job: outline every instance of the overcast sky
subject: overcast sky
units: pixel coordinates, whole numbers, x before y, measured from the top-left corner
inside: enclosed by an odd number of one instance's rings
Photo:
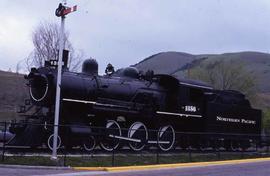
[[[138,62],[146,57],[159,52],[170,51],[174,51],[187,52],[193,54],[219,53],[243,51],[252,51],[269,52],[270,46],[270,0],[67,0],[68,6],[78,5],[78,11],[67,16],[66,23],[66,28],[70,34],[70,39],[75,49],[84,51],[85,58],[92,56],[99,62],[100,67],[103,71],[108,62],[112,63],[116,68],[125,67]],[[0,19],[1,23],[0,28],[0,70],[8,70],[10,67],[14,72],[17,62],[27,57],[33,48],[31,41],[31,34],[34,29],[40,22],[45,20],[60,23],[60,18],[55,17],[54,12],[60,1],[61,0],[0,0]]]

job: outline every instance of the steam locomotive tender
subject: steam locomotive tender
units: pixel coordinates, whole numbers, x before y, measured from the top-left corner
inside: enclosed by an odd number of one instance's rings
[[[61,104],[60,123],[58,140],[59,144],[69,147],[80,144],[87,150],[93,150],[98,143],[104,150],[111,151],[121,146],[120,144],[128,145],[131,149],[137,151],[142,150],[145,146],[156,145],[163,151],[167,151],[176,146],[184,147],[191,145],[198,147],[204,147],[212,145],[211,141],[222,140],[225,148],[234,150],[244,141],[246,148],[253,141],[259,141],[261,129],[261,111],[252,108],[248,100],[240,92],[229,90],[215,90],[210,86],[204,83],[188,80],[181,80],[169,75],[155,75],[150,71],[143,75],[138,72],[136,68],[130,67],[109,73],[103,76],[98,75],[98,65],[95,60],[90,59],[83,62],[82,73],[75,73],[63,68],[61,88]],[[17,126],[12,125],[10,131],[16,134],[9,144],[25,144],[33,146],[38,146],[45,142],[51,149],[53,134],[52,126],[54,119],[54,112],[57,68],[47,64],[47,66],[32,69],[27,77],[32,103],[41,109],[38,114],[32,116],[28,120],[32,125]],[[44,124],[42,128],[32,124]],[[191,135],[182,135],[187,132]]]

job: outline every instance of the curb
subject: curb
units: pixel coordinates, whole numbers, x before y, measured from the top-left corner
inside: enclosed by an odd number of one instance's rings
[[[79,170],[96,171],[106,171],[110,172],[123,171],[142,170],[153,169],[162,169],[177,168],[184,167],[182,168],[189,167],[200,167],[207,166],[222,165],[239,164],[246,163],[257,162],[270,161],[270,158],[254,158],[256,159],[252,159],[232,160],[221,161],[203,162],[186,163],[166,164],[151,165],[139,166],[131,166],[111,167],[71,167],[75,170]]]
[[[59,170],[72,170],[72,167],[65,167],[49,166],[36,166],[20,165],[14,165],[0,164],[0,168],[14,168],[29,169],[44,169]]]

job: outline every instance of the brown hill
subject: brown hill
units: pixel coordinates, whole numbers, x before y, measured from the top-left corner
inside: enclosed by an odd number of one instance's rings
[[[187,54],[188,53],[174,52],[163,52],[151,56],[134,65],[136,67],[140,70],[145,71],[150,70],[154,70],[156,74],[157,73],[170,74],[182,67],[184,65],[191,62],[196,59],[198,59],[195,55]]]
[[[24,99],[28,97],[28,90],[26,86],[26,82],[24,78],[23,79],[23,75],[9,72],[0,71],[0,121],[13,118],[12,119],[16,118],[17,114],[18,106],[24,103]]]

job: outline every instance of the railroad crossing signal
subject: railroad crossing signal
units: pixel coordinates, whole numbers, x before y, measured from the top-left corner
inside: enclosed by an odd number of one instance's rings
[[[72,7],[67,7],[63,5],[62,4],[61,2],[55,12],[55,15],[58,17],[62,17],[72,12],[78,11],[77,10],[77,5],[76,5]]]
[[[77,5],[76,5],[72,7],[69,7],[63,11],[63,15],[66,15],[72,12],[77,11]]]
[[[62,69],[62,65],[63,51],[65,47],[64,44],[64,33],[65,19],[65,15],[66,15],[77,10],[77,5],[72,7],[67,7],[63,5],[60,3],[58,7],[55,11],[55,15],[58,17],[61,17],[60,39],[59,51],[57,77],[56,91],[55,106],[55,114],[54,125],[53,144],[52,159],[57,159],[57,150],[58,132],[59,121],[60,105],[61,83]]]

